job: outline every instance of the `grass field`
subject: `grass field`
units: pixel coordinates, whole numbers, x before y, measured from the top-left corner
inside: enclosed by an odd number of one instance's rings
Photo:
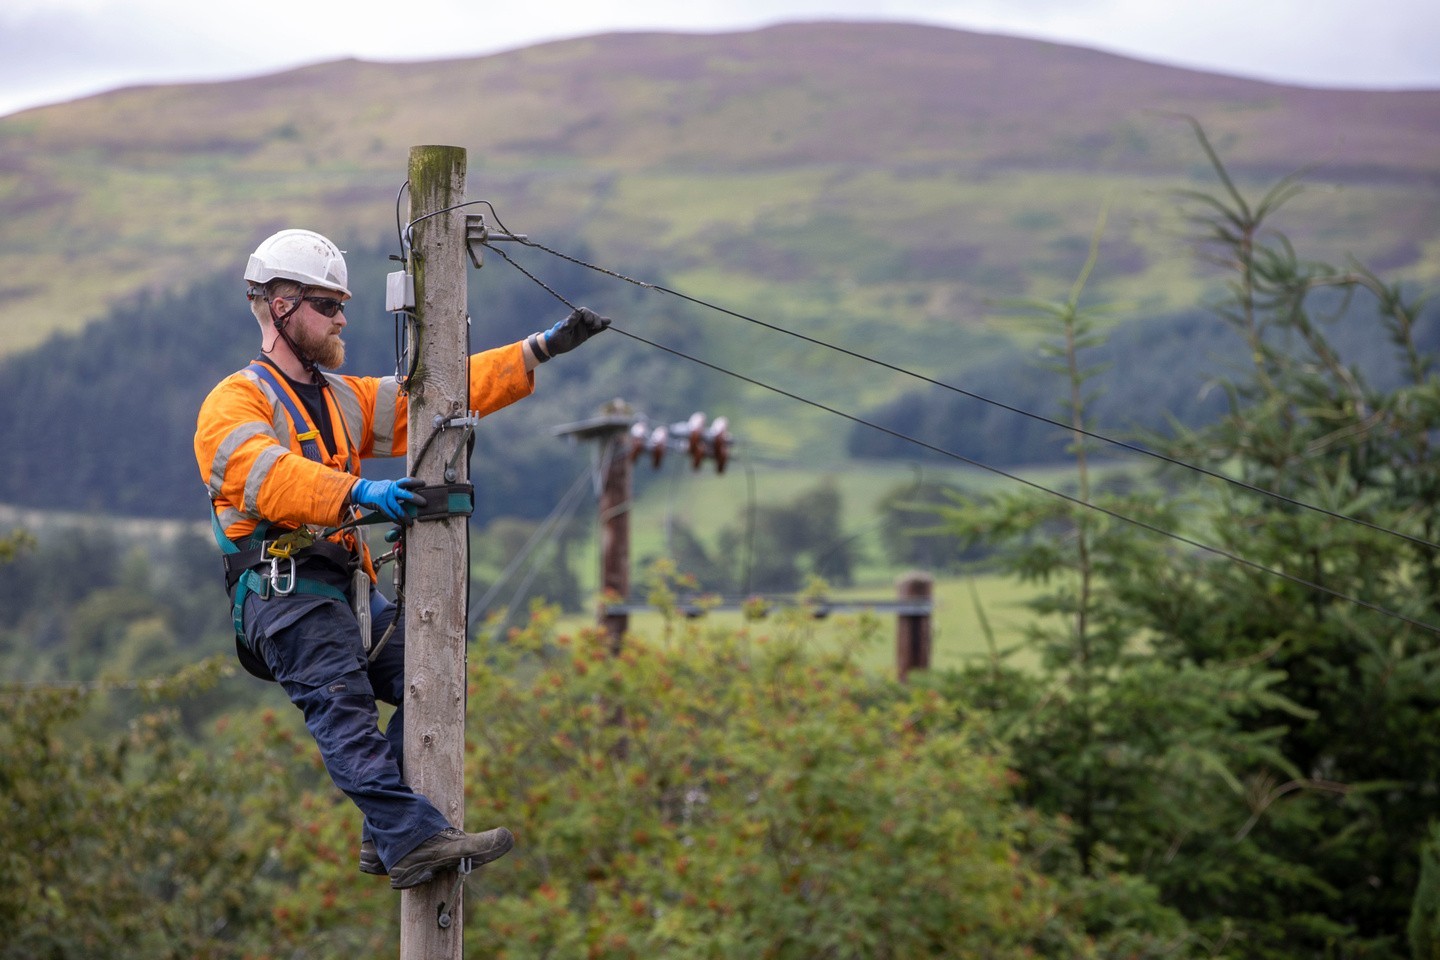
[[[639,496],[631,517],[632,584],[639,588],[644,582],[643,558],[666,555],[666,527],[682,521],[709,544],[724,526],[738,523],[752,493],[758,503],[784,503],[820,483],[833,483],[842,495],[846,528],[836,538],[851,537],[861,556],[853,586],[829,589],[826,597],[843,603],[895,601],[897,581],[904,572],[886,561],[880,537],[882,521],[874,505],[888,490],[913,484],[919,476],[928,481],[947,480],[978,491],[996,489],[1007,482],[983,471],[879,464],[846,466],[832,470],[769,466],[735,467],[720,475],[673,464]],[[954,668],[1014,647],[1036,617],[1023,606],[1035,588],[996,574],[936,575],[932,629],[934,668]],[[866,666],[882,673],[895,670],[895,619],[892,613],[836,613],[819,621],[780,614],[749,622],[741,611],[712,611],[702,619],[669,624],[660,612],[633,613],[629,627],[635,634],[656,641],[696,628],[747,629],[757,638],[786,631],[826,648],[857,642],[857,655]],[[587,595],[593,595],[599,563],[594,542],[574,555]],[[564,617],[561,628],[572,632],[595,625],[595,617],[584,612]],[[1039,482],[1062,483],[1064,468],[1047,471]],[[867,620],[874,629],[861,629]]]
[[[1035,590],[1013,579],[989,574],[940,578],[936,579],[932,628],[932,669],[954,669],[1002,654],[1017,645],[1036,616],[1023,606]],[[818,619],[800,616],[794,607],[758,620],[749,620],[739,611],[716,611],[692,620],[681,618],[670,623],[661,612],[640,612],[630,616],[630,633],[652,643],[682,642],[687,630],[746,630],[754,639],[782,636],[799,638],[819,649],[836,649],[849,644],[862,666],[882,675],[896,670],[896,618],[890,613],[845,612]],[[895,600],[893,587],[887,592],[857,588],[831,591],[830,599],[849,602]],[[571,633],[597,626],[594,616],[575,613],[561,619],[560,631]],[[1020,651],[1008,661],[1023,667],[1033,663],[1033,655]]]

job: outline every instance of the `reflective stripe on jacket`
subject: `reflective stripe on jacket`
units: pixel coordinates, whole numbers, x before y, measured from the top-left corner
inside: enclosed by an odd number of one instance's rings
[[[280,527],[333,526],[341,521],[341,508],[360,470],[360,459],[406,454],[408,404],[394,377],[373,378],[327,374],[326,399],[337,449],[328,451],[321,441],[324,464],[311,461],[303,455],[296,425],[270,386],[252,372],[242,370],[225,378],[210,392],[200,409],[194,443],[198,467],[226,536],[236,542],[249,535],[263,518]],[[472,355],[469,360],[469,406],[484,416],[533,393],[534,375],[525,370],[521,342]]]

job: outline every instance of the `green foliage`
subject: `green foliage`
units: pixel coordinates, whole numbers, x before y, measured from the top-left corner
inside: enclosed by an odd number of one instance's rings
[[[247,839],[239,796],[247,797],[243,810],[266,810],[277,819],[282,799],[260,769],[245,769],[192,747],[183,736],[174,710],[165,706],[139,715],[127,726],[93,739],[75,736],[76,724],[97,693],[76,688],[6,687],[0,719],[0,791],[6,815],[0,819],[0,865],[6,876],[6,895],[0,899],[0,956],[7,958],[214,958],[242,956],[229,945],[234,930],[255,925],[258,905],[250,892],[252,878],[264,868],[268,851]],[[164,682],[141,686],[145,697],[173,698],[175,686],[193,689],[213,684],[224,668],[212,660]]]
[[[1213,528],[1220,545],[1295,579],[1262,578],[1216,561],[1198,565],[1205,586],[1184,599],[1198,616],[1174,634],[1179,650],[1206,663],[1258,657],[1286,677],[1280,691],[1309,712],[1303,720],[1266,711],[1250,720],[1251,729],[1284,723],[1279,747],[1298,775],[1262,792],[1257,811],[1275,820],[1279,835],[1261,831],[1261,847],[1282,857],[1313,836],[1306,860],[1324,894],[1309,901],[1345,930],[1346,955],[1395,956],[1416,885],[1421,843],[1433,814],[1431,770],[1440,769],[1440,743],[1432,720],[1438,706],[1434,629],[1403,621],[1440,624],[1440,553],[1432,507],[1440,479],[1431,447],[1440,419],[1429,351],[1418,345],[1419,299],[1355,263],[1344,269],[1303,260],[1270,220],[1297,188],[1286,178],[1252,203],[1239,190],[1201,132],[1201,141],[1223,185],[1217,197],[1195,199],[1206,251],[1232,278],[1220,312],[1248,344],[1253,366],[1229,386],[1230,411],[1216,426],[1177,445],[1182,455],[1217,466],[1227,463],[1252,484],[1334,512],[1328,515],[1233,489],[1224,493]],[[1368,306],[1367,336],[1393,349],[1400,377],[1390,388],[1378,387],[1339,350],[1327,329],[1335,321],[1315,294],[1331,289]],[[1273,901],[1271,918],[1295,907],[1294,899]],[[1275,955],[1283,938],[1298,942],[1275,920]]]
[[[810,957],[1019,956],[1046,935],[1083,955],[1084,946],[1067,932],[1053,888],[1024,851],[1049,830],[1009,799],[1005,767],[951,721],[957,706],[934,692],[907,692],[864,676],[847,655],[819,655],[807,649],[802,619],[773,636],[712,632],[688,624],[660,645],[630,638],[617,658],[600,632],[556,636],[545,614],[472,669],[470,714],[477,726],[469,776],[471,816],[481,823],[507,822],[518,836],[517,850],[484,876],[468,945],[497,957],[589,956]]]
[[[1033,804],[1075,820],[1074,848],[1087,874],[1112,857],[1156,886],[1211,948],[1244,957],[1395,957],[1412,900],[1440,755],[1434,724],[1437,683],[1433,628],[1440,606],[1433,508],[1437,477],[1431,446],[1440,415],[1417,301],[1356,264],[1346,271],[1304,261],[1269,221],[1299,188],[1286,178],[1251,203],[1196,128],[1222,187],[1217,196],[1188,192],[1206,256],[1228,271],[1227,296],[1216,308],[1253,364],[1224,383],[1228,412],[1210,428],[1182,431],[1167,452],[1218,474],[1231,472],[1251,487],[1196,485],[1160,501],[1157,494],[1091,492],[1085,439],[1074,437],[1075,501],[1001,495],[945,510],[953,531],[1002,550],[1001,559],[1015,575],[1044,587],[1028,647],[1041,655],[1039,676],[1018,675],[1000,660],[963,675],[993,707]],[[1076,287],[1068,300],[1044,310],[1055,320],[1070,423],[1086,427],[1088,369],[1077,358],[1086,338]],[[1378,388],[1325,331],[1340,321],[1368,323],[1358,334],[1395,351],[1387,388]],[[1230,556],[1185,551],[1115,517],[1197,537]]]
[[[0,577],[0,604],[8,613],[0,628],[0,670],[7,678],[30,680],[95,680],[107,674],[124,679],[174,668],[208,652],[227,650],[230,631],[224,589],[212,539],[193,532],[128,540],[110,530],[57,525],[28,536],[32,547]]]
[[[181,717],[187,703],[234,672],[227,653],[143,683],[56,687],[8,684],[1,690],[0,757],[0,865],[7,877],[6,895],[0,898],[0,957],[17,960],[105,957],[120,960],[246,960],[259,957],[352,956],[356,950],[391,950],[396,937],[393,891],[355,872],[358,820],[323,778],[313,745],[298,722],[287,724],[271,711],[233,714],[217,724],[201,745],[191,738]],[[115,698],[123,699],[131,721],[95,732],[88,715],[113,712]]]
[[[567,611],[579,611],[583,593],[569,557],[578,542],[591,533],[589,516],[577,524],[572,514],[569,523],[552,529],[534,522],[511,517],[501,517],[491,522],[480,535],[472,537],[472,589],[485,591],[473,614],[491,615],[496,604],[502,605],[511,612],[506,623],[522,622],[529,600],[538,599],[557,604]],[[479,605],[491,606],[489,610],[478,609]],[[484,597],[489,597],[493,602],[485,605]]]
[[[754,543],[755,572],[753,582],[758,588],[786,590],[799,589],[808,578],[820,578],[841,586],[852,584],[856,553],[855,541],[845,535],[842,524],[842,502],[838,487],[828,481],[798,495],[788,503],[772,508],[758,507],[752,521],[757,537]],[[739,545],[738,537],[722,538],[722,552],[732,555]]]
[[[1071,449],[1076,463],[1073,501],[1033,492],[956,499],[934,511],[957,537],[995,549],[994,563],[1041,588],[1030,604],[1036,615],[1025,646],[1039,655],[1039,671],[1023,672],[1006,665],[999,653],[992,663],[969,668],[940,684],[970,691],[977,705],[991,712],[996,735],[1013,753],[1027,800],[1045,813],[1070,819],[1074,869],[1094,889],[1084,917],[1089,931],[1125,930],[1138,955],[1207,953],[1211,946],[1188,932],[1177,914],[1180,888],[1200,891],[1229,882],[1234,843],[1214,850],[1191,839],[1230,833],[1246,814],[1239,772],[1263,763],[1285,765],[1272,746],[1279,733],[1244,731],[1244,716],[1267,706],[1288,706],[1274,691],[1280,676],[1240,664],[1209,667],[1157,658],[1149,624],[1132,597],[1154,590],[1154,577],[1174,561],[1164,546],[1117,517],[1132,517],[1162,528],[1175,526],[1177,512],[1146,491],[1104,494],[1093,491],[1087,439],[1076,431]],[[1081,352],[1095,345],[1091,315],[1079,302],[1099,245],[1095,245],[1066,301],[1033,305],[1052,321],[1056,331],[1049,352],[1069,385],[1063,415],[1078,431],[1088,429],[1086,383],[1092,378]],[[1138,889],[1167,894],[1168,910],[1148,901],[1103,894]]]
[[[964,488],[949,482],[924,481],[917,477],[914,483],[896,486],[886,492],[877,505],[882,524],[881,534],[887,557],[896,566],[908,566],[931,571],[957,571],[983,557],[987,550],[968,545],[936,517],[938,508],[960,502],[964,496]]]
[[[1429,835],[1420,848],[1421,861],[1418,881],[1407,930],[1412,960],[1440,960],[1440,824],[1432,824]]]
[[[556,635],[551,609],[470,666],[466,801],[471,825],[507,823],[520,837],[516,852],[470,879],[467,940],[474,955],[519,957],[552,955],[749,957],[1132,956],[1137,935],[1120,911],[1090,940],[1078,933],[1084,919],[1124,902],[1133,913],[1160,912],[1152,893],[1117,875],[1093,882],[1064,864],[1061,827],[1016,803],[1004,758],[988,747],[984,728],[956,720],[969,708],[937,691],[902,687],[861,672],[852,655],[881,628],[872,617],[835,654],[817,650],[805,615],[772,619],[773,635],[675,625],[658,644],[631,637],[617,658],[602,634]],[[223,673],[228,655],[136,687],[9,687],[0,721],[0,792],[8,815],[0,823],[0,866],[18,882],[0,905],[0,957],[336,958],[393,950],[398,920],[393,890],[356,870],[359,817],[328,783],[295,711],[238,711],[218,722],[200,747],[187,736],[180,712]],[[85,712],[113,710],[105,698],[127,697],[133,722],[86,734]]]
[[[837,486],[828,479],[782,503],[748,503],[734,522],[719,530],[712,548],[708,548],[687,524],[673,523],[668,547],[678,567],[707,592],[724,594],[777,593],[798,591],[809,578],[821,578],[842,587],[852,583],[859,554],[854,537],[845,535],[842,525],[842,496]]]

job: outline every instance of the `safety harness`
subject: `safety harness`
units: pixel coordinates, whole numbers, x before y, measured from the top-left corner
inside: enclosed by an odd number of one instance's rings
[[[359,517],[338,528],[317,533],[305,528],[281,531],[275,538],[266,539],[274,525],[262,519],[251,533],[238,543],[225,536],[216,511],[211,509],[212,530],[222,553],[227,589],[232,591],[232,621],[238,658],[248,673],[269,681],[275,678],[245,639],[243,621],[245,600],[253,593],[265,601],[274,596],[311,595],[348,603],[350,599],[340,586],[300,575],[300,564],[308,559],[321,559],[344,571],[356,572],[359,560],[349,549],[327,538],[345,528],[385,522],[389,519],[379,512]],[[473,514],[473,485],[467,482],[423,486],[417,492],[427,501],[424,507],[406,504],[407,522]],[[303,408],[281,384],[273,368],[257,360],[245,368],[266,382],[291,416],[304,457],[319,463],[325,462],[319,442],[320,435]],[[361,626],[368,646],[368,623]]]
[[[333,584],[299,574],[300,563],[311,558],[321,559],[344,571],[354,570],[357,561],[349,549],[303,528],[283,531],[270,539],[273,526],[270,521],[261,520],[252,532],[237,543],[226,536],[216,513],[212,508],[212,530],[222,553],[227,588],[232,594],[232,616],[237,656],[247,672],[267,680],[275,678],[245,640],[243,622],[245,601],[252,592],[264,601],[274,596],[309,595],[348,602],[345,591]],[[275,372],[268,364],[257,361],[245,368],[267,383],[292,418],[303,455],[312,461],[323,463],[324,457],[318,440],[319,433],[302,407],[281,384]]]

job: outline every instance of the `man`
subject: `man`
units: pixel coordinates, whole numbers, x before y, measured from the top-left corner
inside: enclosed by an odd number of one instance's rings
[[[417,479],[362,480],[361,459],[404,455],[407,447],[407,401],[396,379],[331,375],[344,359],[345,302],[351,297],[344,254],[322,235],[292,228],[265,239],[250,257],[244,274],[248,299],[261,331],[261,355],[250,366],[222,380],[205,399],[198,416],[194,452],[208,489],[234,607],[237,653],[249,672],[278,681],[303,715],[331,777],[364,814],[360,869],[389,877],[396,890],[420,884],[467,858],[477,865],[505,855],[514,839],[503,826],[473,835],[452,827],[437,808],[403,781],[404,629],[395,606],[377,592],[370,594],[370,637],[362,637],[365,606],[351,608],[357,593],[366,595],[375,571],[363,538],[343,526],[373,510],[396,522],[405,521],[407,505],[424,506]],[[469,408],[487,415],[534,392],[534,367],[605,329],[611,321],[581,308],[543,333],[469,357]],[[397,706],[384,735],[378,729],[377,699]]]

